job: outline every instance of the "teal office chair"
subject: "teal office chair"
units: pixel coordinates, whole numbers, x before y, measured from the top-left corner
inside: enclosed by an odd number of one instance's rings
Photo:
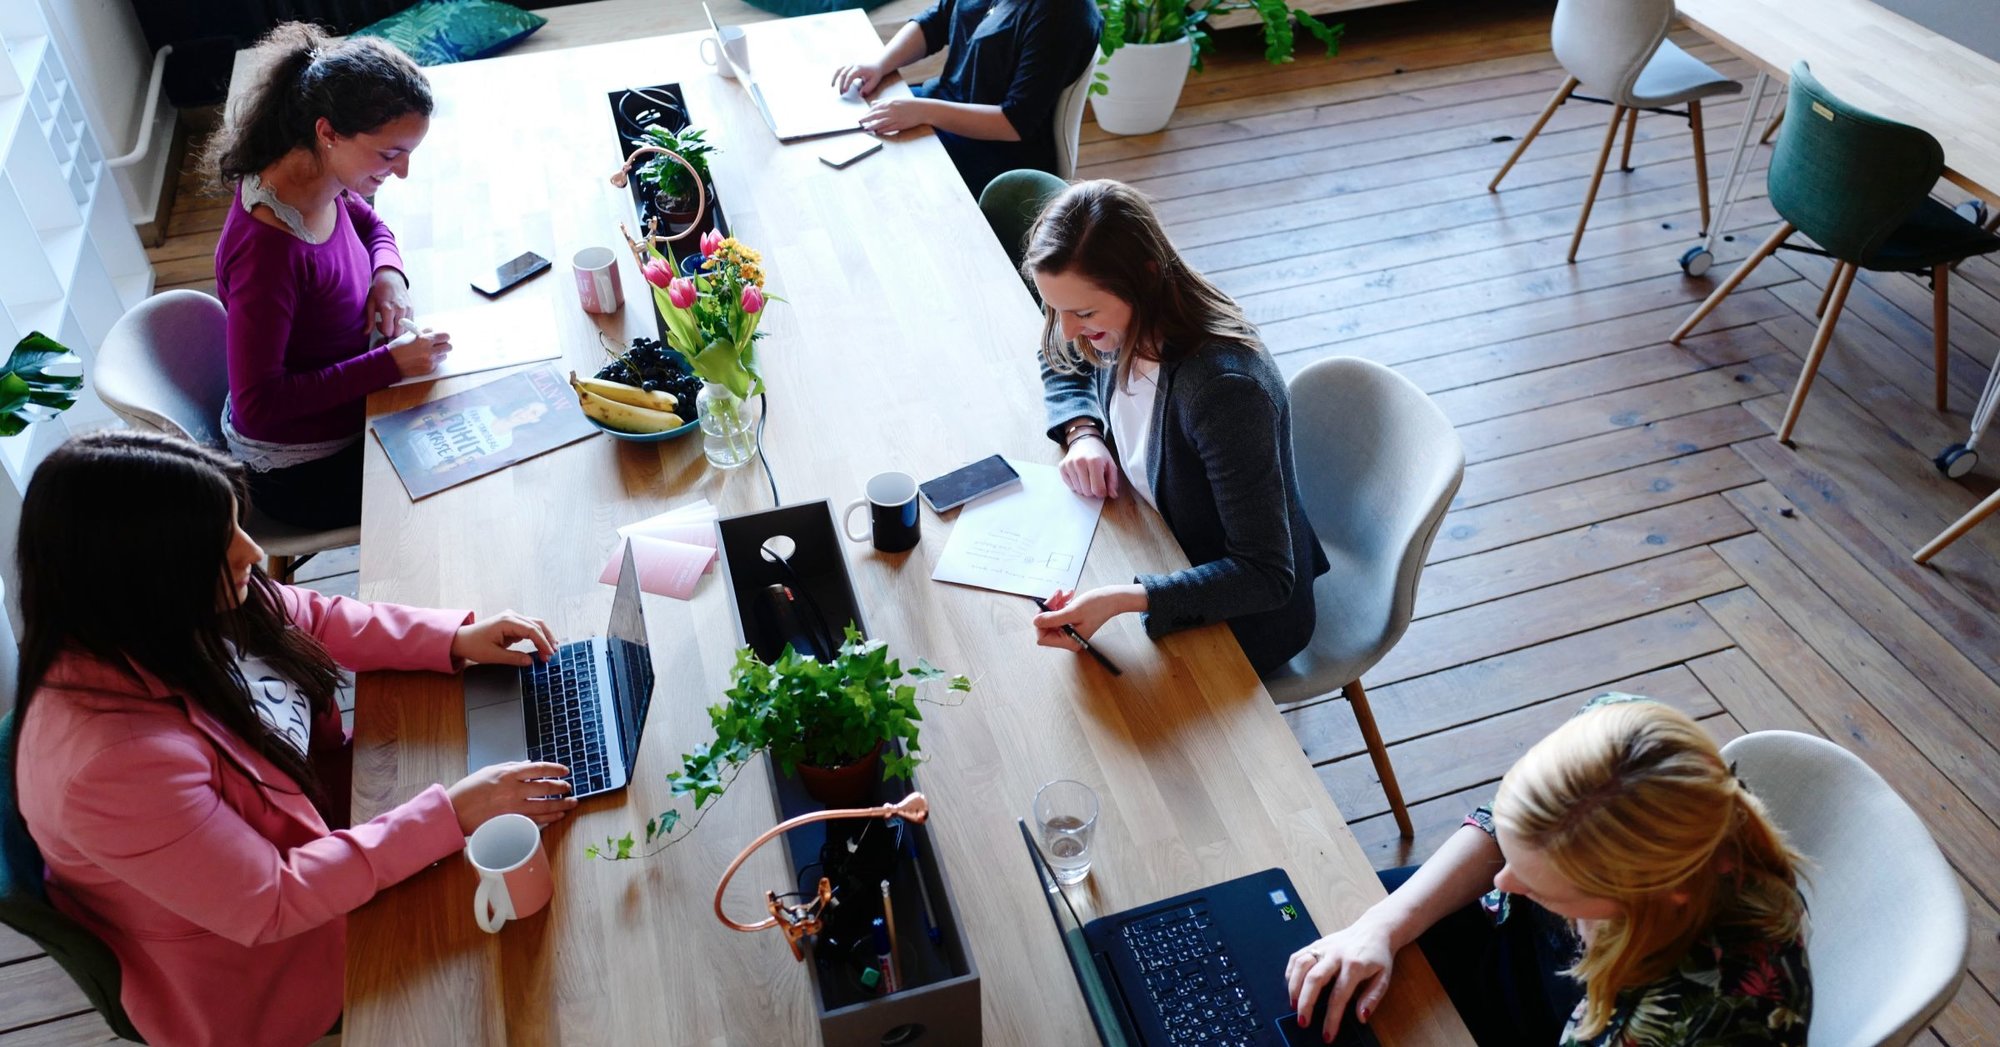
[[[980,195],[978,204],[989,225],[1006,251],[1015,269],[1019,270],[1023,260],[1026,236],[1046,205],[1068,187],[1060,177],[1039,170],[1020,169],[1006,172],[993,179]],[[1032,295],[1035,289],[1030,281],[1029,290]]]
[[[15,714],[11,711],[0,717],[0,921],[42,947],[74,980],[114,1033],[127,1040],[144,1042],[123,1009],[120,994],[122,975],[116,957],[100,938],[49,903],[44,882],[44,861],[20,814],[15,794],[14,757]]]
[[[1928,195],[1944,171],[1942,147],[1930,133],[1863,112],[1834,97],[1812,76],[1805,61],[1793,68],[1784,123],[1768,171],[1769,198],[1782,220],[1776,231],[1702,303],[1668,340],[1677,344],[1765,259],[1781,247],[1832,258],[1837,264],[1819,303],[1821,321],[1777,436],[1787,445],[1858,270],[1928,274],[1934,285],[1935,407],[1946,410],[1948,351],[1948,283],[1951,266],[1966,258],[2000,249],[2000,240]],[[1809,237],[1818,248],[1786,243],[1795,232]]]

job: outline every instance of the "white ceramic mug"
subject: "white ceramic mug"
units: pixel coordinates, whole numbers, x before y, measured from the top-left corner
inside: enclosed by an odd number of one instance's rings
[[[739,65],[745,64],[742,29],[733,26],[721,28],[719,39],[714,33],[700,39],[699,52],[703,61],[712,67],[715,73],[725,78],[735,79],[735,73],[731,61],[725,60],[725,55]]]
[[[552,876],[537,824],[525,815],[509,813],[497,816],[480,825],[469,839],[464,852],[480,877],[474,900],[475,917],[482,930],[496,934],[507,921],[532,915],[546,906],[553,894]]]
[[[618,273],[616,252],[607,247],[590,247],[577,251],[573,258],[573,269],[580,300],[586,312],[600,314],[616,313],[622,306],[622,289]]]

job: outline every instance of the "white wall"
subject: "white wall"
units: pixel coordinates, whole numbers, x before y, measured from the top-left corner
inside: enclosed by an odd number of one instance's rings
[[[141,114],[150,76],[152,57],[129,0],[39,0],[69,69],[81,91],[91,125],[95,129],[107,156],[121,156],[135,145],[143,117],[156,121],[150,154],[136,165],[114,171],[129,214],[136,225],[152,221],[166,172],[175,113],[162,97],[153,114]]]

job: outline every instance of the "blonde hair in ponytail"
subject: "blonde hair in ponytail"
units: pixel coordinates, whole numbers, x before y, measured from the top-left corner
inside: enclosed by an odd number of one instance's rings
[[[1544,854],[1555,869],[1585,894],[1615,901],[1621,913],[1596,925],[1582,956],[1569,973],[1585,985],[1586,1000],[1577,1035],[1586,1039],[1601,1033],[1612,1017],[1618,992],[1660,979],[1676,967],[1699,936],[1716,927],[1742,928],[1766,940],[1787,941],[1801,934],[1805,913],[1795,888],[1802,860],[1787,844],[1759,801],[1742,786],[1703,729],[1679,710],[1651,701],[1630,701],[1589,708],[1530,749],[1504,777],[1492,808],[1495,820],[1512,838]]]

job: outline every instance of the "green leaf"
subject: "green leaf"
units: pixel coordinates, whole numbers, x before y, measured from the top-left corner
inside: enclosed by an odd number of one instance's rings
[[[635,840],[629,832],[616,840],[616,857],[620,860],[630,859]]]
[[[16,435],[30,424],[51,418],[75,404],[77,391],[82,388],[81,360],[67,349],[39,332],[31,332],[14,347],[0,375],[0,436]]]

